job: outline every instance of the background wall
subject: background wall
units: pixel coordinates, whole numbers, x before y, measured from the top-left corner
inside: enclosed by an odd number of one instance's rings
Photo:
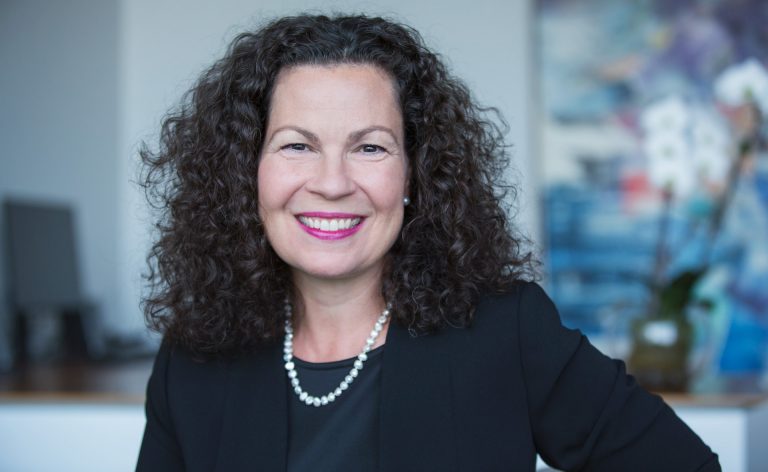
[[[124,176],[118,176],[118,108],[117,74],[118,70],[118,0],[72,0],[65,2],[48,1],[4,0],[0,4],[0,180],[0,200],[9,197],[52,200],[70,204],[75,207],[82,287],[86,295],[98,303],[109,320],[133,315],[117,310],[117,260],[118,183]],[[0,290],[0,372],[8,360],[7,344],[2,338],[5,319],[5,290]]]
[[[530,89],[529,72],[529,1],[479,0],[358,2],[348,1],[324,2],[313,0],[223,0],[218,2],[169,0],[72,0],[68,2],[7,0],[0,3],[0,129],[0,197],[11,195],[69,201],[76,207],[84,292],[102,306],[107,329],[127,333],[144,330],[139,306],[145,257],[150,239],[150,215],[146,212],[143,196],[134,183],[138,174],[136,150],[142,139],[154,145],[162,117],[207,65],[220,56],[236,33],[276,16],[308,10],[376,13],[395,17],[419,29],[429,44],[442,53],[457,75],[464,79],[482,103],[499,107],[510,125],[509,141],[514,144],[516,179],[523,183],[520,224],[531,234],[536,227],[528,126]]]

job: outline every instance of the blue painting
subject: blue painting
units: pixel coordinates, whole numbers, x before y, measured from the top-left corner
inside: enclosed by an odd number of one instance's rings
[[[621,317],[641,316],[648,309],[652,283],[693,268],[707,269],[696,287],[697,296],[708,301],[707,325],[718,341],[716,367],[725,372],[754,372],[765,368],[768,339],[768,153],[764,136],[768,135],[768,2],[757,0],[541,0],[536,3],[535,38],[539,104],[537,128],[548,286],[566,323],[589,334],[602,334],[619,313]]]

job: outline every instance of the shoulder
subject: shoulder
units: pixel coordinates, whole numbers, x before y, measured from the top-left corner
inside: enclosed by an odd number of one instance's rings
[[[208,358],[195,354],[181,345],[164,342],[157,355],[150,384],[161,385],[170,404],[176,406],[208,404],[212,405],[225,401],[232,388],[237,388],[247,382],[262,381],[264,376],[274,374],[274,369],[282,373],[282,350],[278,344],[271,344],[255,350],[224,358]]]
[[[231,362],[220,360],[204,360],[196,356],[191,352],[180,345],[163,342],[158,352],[148,386],[148,397],[152,397],[166,405],[168,415],[175,419],[179,417],[188,418],[190,413],[197,410],[196,406],[201,404],[216,405],[224,396],[224,390],[231,366]]]
[[[551,342],[543,343],[554,348],[563,348],[556,343],[565,333],[568,341],[565,346],[573,344],[574,337],[579,339],[580,333],[563,327],[555,306],[542,288],[535,282],[520,281],[514,284],[511,289],[502,293],[486,293],[481,295],[475,304],[475,311],[470,324],[458,326],[449,325],[434,333],[424,335],[415,333],[406,326],[395,325],[386,341],[397,346],[414,344],[428,350],[432,349],[440,352],[457,351],[466,356],[474,352],[497,353],[507,352],[515,355],[533,343],[535,350],[541,350],[535,344],[538,337],[551,338]]]
[[[196,355],[181,345],[163,342],[157,354],[154,368],[155,372],[163,372],[169,385],[178,384],[183,384],[190,381],[212,380],[225,375],[231,362],[218,359],[208,359]]]
[[[480,297],[476,306],[476,311],[472,326],[484,328],[487,324],[492,328],[504,325],[513,326],[523,329],[533,329],[547,323],[559,325],[559,315],[555,306],[542,287],[534,282],[520,281],[514,285],[512,289],[506,292],[498,294],[485,294]]]
[[[499,353],[507,353],[510,359],[515,359],[524,364],[533,360],[533,364],[555,358],[568,357],[584,343],[584,336],[578,331],[567,328],[562,325],[559,314],[554,304],[541,286],[533,282],[520,282],[506,293],[484,295],[479,299],[472,323],[460,336],[467,339],[467,344],[476,345],[478,350]]]
[[[531,339],[549,337],[563,329],[553,303],[539,285],[533,282],[525,282],[521,281],[504,293],[481,294],[475,306],[475,312],[470,325],[463,327],[448,327],[443,329],[434,336],[421,337],[421,342],[452,353],[462,358],[476,358],[485,359],[495,365],[501,362],[517,364],[522,349],[528,349]]]

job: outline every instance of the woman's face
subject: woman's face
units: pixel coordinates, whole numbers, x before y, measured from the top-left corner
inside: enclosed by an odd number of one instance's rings
[[[260,213],[269,242],[282,260],[292,267],[294,274],[327,279],[342,279],[380,273],[387,253],[396,239],[403,223],[403,198],[406,194],[407,159],[405,154],[402,118],[392,80],[377,67],[366,65],[336,65],[332,66],[300,66],[284,70],[279,74],[273,93],[267,128],[258,171],[258,194]]]

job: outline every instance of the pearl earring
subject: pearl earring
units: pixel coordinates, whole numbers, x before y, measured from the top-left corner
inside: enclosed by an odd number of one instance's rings
[[[403,198],[403,202],[404,206],[408,206],[410,203],[410,198],[406,196],[406,197]]]

